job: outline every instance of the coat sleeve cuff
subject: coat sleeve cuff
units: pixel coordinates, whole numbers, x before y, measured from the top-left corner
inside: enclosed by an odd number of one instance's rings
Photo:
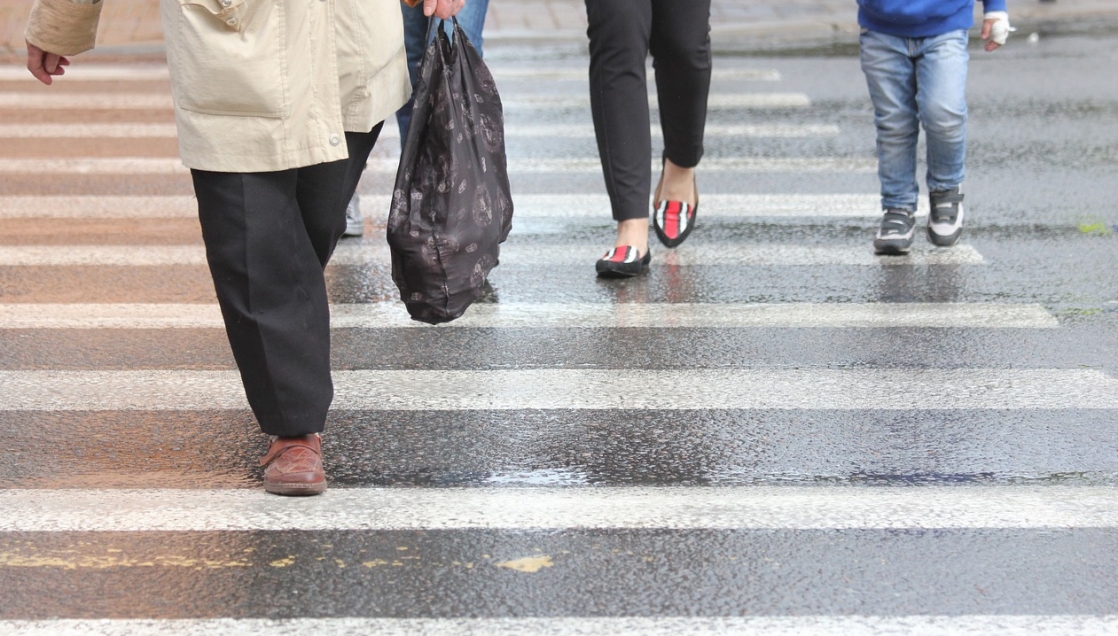
[[[32,7],[25,35],[27,41],[47,52],[62,55],[75,55],[93,48],[95,43],[97,28],[103,2],[98,2],[91,4],[80,4],[71,0],[36,0]]]
[[[999,11],[1007,11],[1007,5],[1006,0],[983,0],[983,7],[984,13]]]

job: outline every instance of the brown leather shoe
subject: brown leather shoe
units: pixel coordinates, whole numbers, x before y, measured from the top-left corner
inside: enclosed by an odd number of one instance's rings
[[[327,485],[321,455],[321,440],[319,435],[312,434],[299,437],[277,438],[272,441],[267,452],[260,462],[264,469],[264,488],[267,492],[280,495],[295,496],[317,495],[323,492]]]

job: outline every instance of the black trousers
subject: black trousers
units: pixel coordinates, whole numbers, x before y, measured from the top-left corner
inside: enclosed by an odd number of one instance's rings
[[[329,304],[323,270],[346,226],[345,209],[356,188],[365,162],[381,130],[380,124],[369,133],[346,133],[350,159],[275,172],[251,173],[224,173],[192,170],[207,258],[232,351],[251,407],[263,431],[270,435],[297,436],[324,431],[327,412],[333,397],[330,358]]]
[[[586,0],[589,28],[591,106],[596,137],[614,218],[618,221],[648,217],[651,186],[651,141],[645,62],[650,51],[653,59],[666,158],[682,167],[695,167],[701,159],[711,73],[710,18],[710,0]]]

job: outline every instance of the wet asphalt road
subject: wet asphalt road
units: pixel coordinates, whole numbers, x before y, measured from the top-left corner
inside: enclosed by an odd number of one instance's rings
[[[631,503],[617,504],[615,523],[589,522],[575,513],[563,525],[502,525],[496,508],[491,526],[287,529],[173,530],[159,522],[178,489],[256,492],[264,442],[246,408],[144,406],[107,382],[96,406],[68,398],[96,372],[178,373],[183,386],[235,369],[221,329],[182,322],[183,308],[214,303],[207,271],[189,255],[143,260],[136,248],[201,248],[197,222],[179,210],[191,187],[186,175],[150,167],[35,172],[16,163],[65,158],[174,158],[174,139],[70,132],[46,136],[46,124],[168,124],[170,109],[128,107],[128,98],[165,95],[165,80],[113,80],[61,82],[50,94],[115,94],[122,105],[76,111],[0,109],[0,352],[0,611],[0,631],[55,634],[70,619],[483,619],[472,623],[357,622],[308,622],[320,633],[653,633],[656,619],[687,617],[672,632],[854,633],[854,617],[913,620],[931,633],[998,633],[1027,615],[1026,631],[1112,633],[1118,628],[1118,588],[1113,581],[1118,538],[1118,408],[1108,406],[1118,363],[1118,35],[1023,38],[993,54],[972,50],[966,231],[955,262],[920,244],[919,259],[875,259],[870,246],[876,222],[872,116],[856,56],[719,55],[704,163],[700,168],[701,215],[694,236],[674,254],[654,245],[651,273],[629,281],[597,281],[592,264],[613,238],[608,216],[583,213],[561,195],[586,195],[601,208],[605,193],[595,159],[580,46],[488,45],[487,54],[506,102],[511,178],[518,205],[512,235],[484,302],[501,307],[561,304],[571,316],[542,326],[485,319],[471,326],[405,328],[375,321],[334,329],[334,361],[338,371],[460,372],[479,388],[438,407],[412,407],[408,386],[382,380],[400,407],[356,408],[343,400],[332,414],[324,444],[333,489],[461,489],[461,494],[507,488],[530,502],[538,491],[623,493],[646,487],[667,492],[743,487],[794,499],[797,493],[959,493],[999,502],[1016,492],[1102,492],[1101,522],[953,523],[906,518],[921,506],[899,509],[890,527],[822,523],[809,505],[780,527],[704,526],[666,511],[655,527],[626,526]],[[334,304],[392,307],[402,315],[382,250],[384,210],[372,209],[364,238],[345,239],[327,276]],[[792,394],[857,394],[856,404],[796,402],[734,408],[688,401],[704,371],[796,373]],[[121,516],[123,528],[60,529],[44,511],[90,489],[152,489],[147,517]],[[476,396],[536,390],[496,385],[497,371],[571,371],[571,404],[509,409]],[[661,311],[664,305],[696,305],[695,315],[771,304],[772,312],[754,322],[701,323],[693,316],[650,325],[626,322],[625,306]],[[648,372],[626,388],[619,407],[585,406],[574,395],[584,372]],[[959,324],[933,324],[920,312],[974,306],[1032,307],[1043,319],[1014,325],[997,312]],[[389,193],[397,140],[382,140],[360,189],[369,201]],[[108,303],[170,304],[157,323],[97,324]],[[143,633],[225,633],[229,625],[157,622],[99,624],[103,634],[131,626]],[[45,372],[56,406],[23,407],[12,389],[31,371]],[[807,96],[804,105],[744,106],[725,95]],[[113,195],[167,197],[94,214],[95,199]],[[896,377],[937,379],[906,408]],[[898,325],[885,322],[875,306],[915,303]],[[827,323],[842,308],[871,311],[861,324]],[[230,520],[272,501],[262,493],[229,509]],[[0,95],[47,91],[3,76]],[[4,497],[29,490],[42,504],[20,510]],[[815,322],[793,322],[783,310],[809,304]],[[774,618],[775,623],[703,623],[701,618]],[[757,385],[741,384],[742,403],[764,404]],[[618,305],[605,323],[590,323],[587,311]],[[1098,384],[1073,390],[1043,391],[1046,382]],[[47,321],[70,310],[45,303],[77,307],[69,327]],[[486,619],[547,618],[517,627]],[[289,502],[311,520],[319,503]],[[843,196],[870,202],[843,212]],[[889,631],[879,624],[859,624],[865,633]],[[780,205],[807,206],[801,213],[781,213]]]

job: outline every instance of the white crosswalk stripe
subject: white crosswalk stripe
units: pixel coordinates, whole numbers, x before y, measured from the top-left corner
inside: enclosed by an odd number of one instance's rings
[[[178,158],[162,157],[116,157],[98,158],[66,158],[52,159],[22,158],[18,159],[0,158],[0,174],[41,174],[48,173],[60,175],[91,174],[148,175],[188,175],[189,171]]]
[[[814,172],[876,172],[877,164],[875,159],[799,157],[791,158],[741,157],[703,160],[704,172],[789,172],[793,173]],[[601,173],[600,160],[592,158],[529,159],[525,158],[517,161],[509,166],[510,173],[589,173],[597,175]],[[398,164],[398,160],[386,159],[375,161],[371,159],[367,168],[382,173],[395,174]],[[657,161],[653,166],[654,171],[660,169]]]
[[[48,219],[115,218],[192,218],[197,216],[197,203],[193,196],[131,196],[95,195],[45,196],[0,196],[0,218]],[[702,204],[704,217],[863,218],[875,220],[880,218],[880,196],[871,194],[703,194]],[[609,198],[604,194],[556,194],[519,194],[514,197],[515,217],[519,219],[532,218],[584,218],[610,223]],[[360,205],[364,216],[376,223],[385,223],[392,198],[387,194],[361,194]],[[927,202],[922,199],[919,203],[918,215],[927,215]]]
[[[93,139],[104,138],[130,139],[141,138],[175,138],[177,134],[176,126],[172,123],[160,124],[162,123],[146,124],[130,123],[126,124],[45,124],[34,126],[14,124],[0,124],[0,138],[17,139],[61,138],[89,138]]]
[[[45,124],[32,127],[14,124],[0,124],[0,138],[18,139],[75,138],[174,138],[178,136],[175,124]],[[808,138],[838,135],[838,126],[826,124],[772,124],[768,125],[710,125],[705,128],[704,135],[707,140],[734,137],[765,138]],[[590,139],[594,137],[593,127],[586,125],[522,125],[510,124],[505,127],[506,139],[513,140],[529,137],[554,138],[581,138]],[[399,128],[389,125],[382,129],[379,139],[399,139]],[[654,137],[660,137],[662,133],[657,125],[649,130]]]
[[[876,257],[871,247],[805,246],[781,244],[753,244],[713,243],[701,247],[685,245],[658,258],[654,266],[771,265],[844,265],[855,266],[946,265],[979,265],[984,263],[983,257],[971,246],[961,244],[949,250],[920,245],[906,256]],[[205,248],[200,245],[115,246],[107,245],[67,245],[63,246],[0,246],[0,266],[148,266],[205,265]],[[557,265],[578,267],[601,257],[600,247],[586,246],[575,249],[511,242],[501,247],[501,263],[508,265]],[[388,244],[378,243],[348,243],[339,245],[330,261],[335,266],[388,265],[391,259]]]
[[[715,217],[747,218],[751,217],[816,218],[867,218],[876,222],[881,216],[879,195],[867,194],[715,194],[702,194],[701,206],[704,219]],[[514,200],[515,218],[587,218],[609,223],[611,210],[607,195],[551,194],[520,194]],[[386,220],[391,200],[389,195],[361,195],[360,204],[364,214],[375,221]],[[922,200],[918,202],[917,216],[927,216],[927,202]],[[5,213],[4,198],[0,196],[0,219]]]
[[[909,303],[833,304],[815,303],[746,304],[639,303],[617,304],[554,303],[475,304],[465,316],[438,328],[735,328],[764,327],[839,328],[886,328],[907,327],[1044,329],[1058,327],[1058,320],[1041,306],[1025,304]],[[104,329],[221,328],[223,324],[217,304],[22,304],[0,304],[0,329]],[[334,328],[425,328],[407,316],[401,303],[336,304],[331,306],[331,323]]]
[[[616,487],[598,489],[552,488],[481,489],[465,488],[406,490],[375,488],[334,489],[307,506],[297,508],[249,490],[0,490],[0,532],[141,532],[326,530],[567,529],[893,529],[1118,527],[1118,490],[1106,487],[1034,487],[994,486],[978,489],[932,487],[921,489],[873,489],[817,487],[743,487],[705,489]]]
[[[0,219],[94,219],[175,218],[197,218],[197,201],[193,195],[169,196],[103,195],[10,195],[0,197]],[[390,200],[385,196],[384,201]]]
[[[131,175],[187,175],[190,171],[176,158],[126,157],[108,158],[22,159],[0,158],[0,174],[44,174],[68,175],[77,174],[102,175],[116,174]],[[857,158],[759,158],[744,158],[710,159],[703,162],[705,172],[876,172],[876,160]],[[601,174],[600,161],[590,158],[574,158],[544,159],[520,159],[508,165],[511,174],[578,173]],[[370,157],[366,171],[395,176],[400,160],[394,157]]]
[[[81,66],[67,69],[64,76],[54,78],[60,85],[74,83],[99,82],[130,82],[153,81],[169,81],[168,66],[151,64],[106,65],[100,64],[82,64]],[[24,66],[0,65],[0,81],[9,82],[24,82],[37,85],[39,83]]]
[[[807,95],[800,93],[711,93],[708,102],[708,110],[724,110],[792,108],[805,108],[811,106],[811,102]],[[584,96],[560,97],[547,96],[523,97],[515,95],[503,100],[503,106],[509,112],[531,109],[588,109],[590,105],[589,97]],[[656,95],[649,95],[648,105],[654,109],[658,107]]]
[[[172,97],[164,89],[159,91],[122,93],[118,92],[87,92],[77,93],[59,92],[39,93],[12,91],[0,92],[0,109],[16,109],[25,108],[27,104],[35,104],[38,110],[65,110],[78,109],[101,110],[165,110],[170,111],[173,107]]]
[[[334,408],[365,410],[431,410],[636,409],[659,410],[723,409],[939,410],[1056,409],[1072,405],[1080,409],[1118,409],[1118,380],[1101,371],[1086,369],[922,369],[716,370],[542,369],[532,370],[440,371],[335,371]],[[144,410],[243,409],[247,406],[238,374],[227,371],[0,371],[0,411]],[[661,391],[663,386],[688,386],[690,391],[678,394]]]
[[[838,126],[827,124],[752,124],[728,125],[710,124],[704,130],[704,138],[708,140],[737,137],[752,138],[809,138],[835,136],[840,132]],[[593,126],[572,124],[568,125],[526,125],[508,124],[505,129],[506,139],[512,141],[525,137],[561,139],[568,138],[594,139]],[[662,137],[662,132],[658,125],[649,129],[654,139]],[[385,130],[385,138],[399,137],[398,130]]]
[[[169,110],[174,106],[170,96],[164,92],[136,93],[96,93],[92,92],[74,93],[52,93],[44,94],[21,92],[0,92],[0,109],[15,109],[32,102],[40,109],[70,109],[149,110],[160,109]],[[810,99],[802,93],[712,93],[707,108],[714,110],[763,109],[780,108],[804,108],[811,105]],[[506,95],[502,105],[508,113],[531,109],[556,109],[589,108],[589,96],[556,97],[550,96],[519,97]],[[649,96],[649,107],[657,108],[656,96]]]
[[[588,72],[586,68],[568,69],[559,69],[547,67],[538,67],[534,68],[497,68],[491,69],[496,80],[577,80],[585,82],[588,78]],[[731,68],[719,67],[712,70],[712,81],[762,81],[775,82],[781,80],[781,75],[778,70],[770,69],[744,68]],[[653,74],[653,70],[650,66],[645,72],[650,78]]]
[[[217,619],[113,620],[84,620],[0,621],[0,631],[11,636],[154,636],[168,634],[180,636],[234,636],[276,634],[315,634],[319,636],[351,636],[355,634],[375,634],[389,636],[584,636],[607,634],[614,636],[677,636],[681,634],[714,635],[819,636],[840,634],[844,636],[878,636],[882,634],[917,634],[921,636],[1025,636],[1063,636],[1069,634],[1084,636],[1108,636],[1118,632],[1118,615],[1091,616],[1087,615],[914,615],[910,616],[761,616],[739,617],[603,617],[493,618],[433,619],[380,618]]]
[[[55,80],[61,83],[170,81],[167,66],[132,64],[121,66],[87,64],[68,70],[66,75]],[[526,68],[491,68],[495,79],[512,81],[519,80],[587,80],[587,68],[563,69],[550,66]],[[780,81],[781,75],[777,70],[749,68],[715,68],[712,72],[712,81],[762,81],[771,82]],[[38,83],[24,66],[0,66],[0,81]],[[648,71],[651,77],[651,67]]]

